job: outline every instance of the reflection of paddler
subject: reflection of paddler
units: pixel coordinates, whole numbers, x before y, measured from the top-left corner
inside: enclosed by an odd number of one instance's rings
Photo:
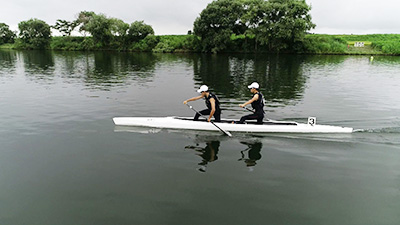
[[[242,156],[243,157],[238,160],[240,161],[244,160],[245,163],[249,170],[249,171],[253,171],[254,170],[254,166],[257,164],[256,161],[262,158],[261,154],[262,144],[261,142],[249,143],[245,142],[241,142],[241,143],[246,145],[249,147],[241,152]],[[243,153],[246,151],[248,151],[248,158],[245,158],[245,154]]]
[[[219,141],[212,141],[206,143],[206,147],[203,148],[194,146],[187,146],[184,148],[189,149],[194,149],[202,159],[202,161],[197,165],[200,165],[199,171],[204,172],[206,171],[206,165],[210,162],[216,161],[218,158],[217,154],[218,154],[220,143]]]

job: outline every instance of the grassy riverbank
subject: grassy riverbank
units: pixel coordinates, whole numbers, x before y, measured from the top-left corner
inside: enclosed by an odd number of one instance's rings
[[[400,34],[384,34],[362,35],[335,35],[307,34],[302,48],[297,49],[295,53],[304,54],[338,54],[361,55],[400,55]],[[140,41],[126,44],[121,40],[113,40],[108,47],[96,45],[91,37],[52,37],[49,48],[53,50],[82,51],[91,50],[114,50],[119,51],[154,52],[168,53],[179,52],[201,52],[201,44],[199,38],[193,35],[162,35],[160,36],[149,36]],[[253,37],[244,37],[240,38],[233,36],[231,39],[229,52],[267,52],[265,47],[257,45]],[[18,41],[14,44],[10,44],[0,45],[1,49],[19,49]],[[356,47],[354,43],[362,43],[364,47]]]
[[[306,39],[304,52],[320,54],[370,54],[375,55],[379,54],[386,55],[400,55],[400,34],[383,34],[361,35],[331,35],[311,34],[307,35]],[[365,45],[362,47],[355,47],[355,43],[362,43]]]

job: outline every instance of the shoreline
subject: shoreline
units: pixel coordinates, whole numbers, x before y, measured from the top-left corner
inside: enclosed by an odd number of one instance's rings
[[[287,54],[312,55],[369,55],[400,56],[400,34],[382,34],[360,35],[335,35],[313,34],[307,34],[304,41],[301,49],[295,51],[279,52],[269,52],[264,46],[256,45],[255,39],[241,39],[231,40],[231,46],[229,51],[223,51],[218,53],[263,54]],[[166,53],[202,53],[199,39],[193,35],[158,35],[151,38],[132,43],[128,46],[120,46],[112,43],[106,48],[99,47],[86,43],[93,43],[90,37],[79,37],[69,36],[71,37],[56,36],[51,38],[50,46],[45,50],[64,51],[102,51],[125,52],[143,52]],[[0,45],[0,49],[25,50],[31,50],[26,48],[18,47],[18,40],[16,43]],[[254,45],[249,44],[250,42]]]

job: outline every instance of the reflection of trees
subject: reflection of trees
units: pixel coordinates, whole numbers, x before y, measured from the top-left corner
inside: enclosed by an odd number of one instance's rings
[[[55,66],[53,52],[49,51],[46,51],[38,50],[36,51],[25,51],[21,52],[22,57],[23,59],[25,70],[28,75],[33,75],[34,78],[40,80],[48,80],[53,78],[54,76],[54,64]]]
[[[154,75],[155,65],[161,59],[152,53],[130,53],[108,52],[72,52],[32,51],[24,51],[20,52],[12,51],[0,51],[1,64],[2,67],[6,67],[3,64],[17,61],[18,55],[21,55],[22,60],[27,76],[37,80],[51,80],[56,76],[60,76],[70,82],[82,82],[91,88],[106,89],[127,84],[131,81],[139,82],[147,82],[151,81]]]
[[[281,56],[271,55],[200,55],[194,59],[193,68],[194,66],[195,81],[199,84],[205,83],[211,87],[218,94],[224,98],[232,98],[238,101],[242,101],[250,96],[247,85],[255,81],[259,82],[261,86],[261,90],[264,94],[266,100],[271,100],[286,103],[293,100],[297,100],[301,98],[303,93],[306,80],[303,74],[302,65],[303,60],[301,56],[297,56],[285,55]]]
[[[100,52],[96,52],[94,55],[93,67],[88,67],[85,81],[92,86],[106,88],[123,83],[125,83],[127,79],[131,79],[137,81],[142,81],[146,82],[153,77],[155,66],[157,59],[154,55],[150,54],[142,53],[139,54],[135,53],[120,53]]]
[[[127,81],[132,80],[142,82],[148,82],[153,77],[155,65],[158,60],[156,56],[150,53],[129,53],[107,52],[95,52],[91,53],[77,52],[62,52],[57,54],[57,60],[60,61],[61,69],[61,73],[65,77],[71,79],[80,79],[92,88],[107,89],[116,86],[120,86],[127,83]]]
[[[4,50],[0,50],[0,76],[4,74],[5,75],[12,73],[15,71],[15,67],[17,59],[17,53],[14,51]]]

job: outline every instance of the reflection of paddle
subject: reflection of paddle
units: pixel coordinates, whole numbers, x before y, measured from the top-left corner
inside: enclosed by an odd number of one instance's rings
[[[231,133],[222,129],[218,126],[212,121],[209,122],[211,123],[216,127],[222,132],[226,135],[230,137],[232,137]],[[194,111],[207,120],[207,117],[206,117],[196,110],[191,106],[187,104],[186,104],[188,107]]]

